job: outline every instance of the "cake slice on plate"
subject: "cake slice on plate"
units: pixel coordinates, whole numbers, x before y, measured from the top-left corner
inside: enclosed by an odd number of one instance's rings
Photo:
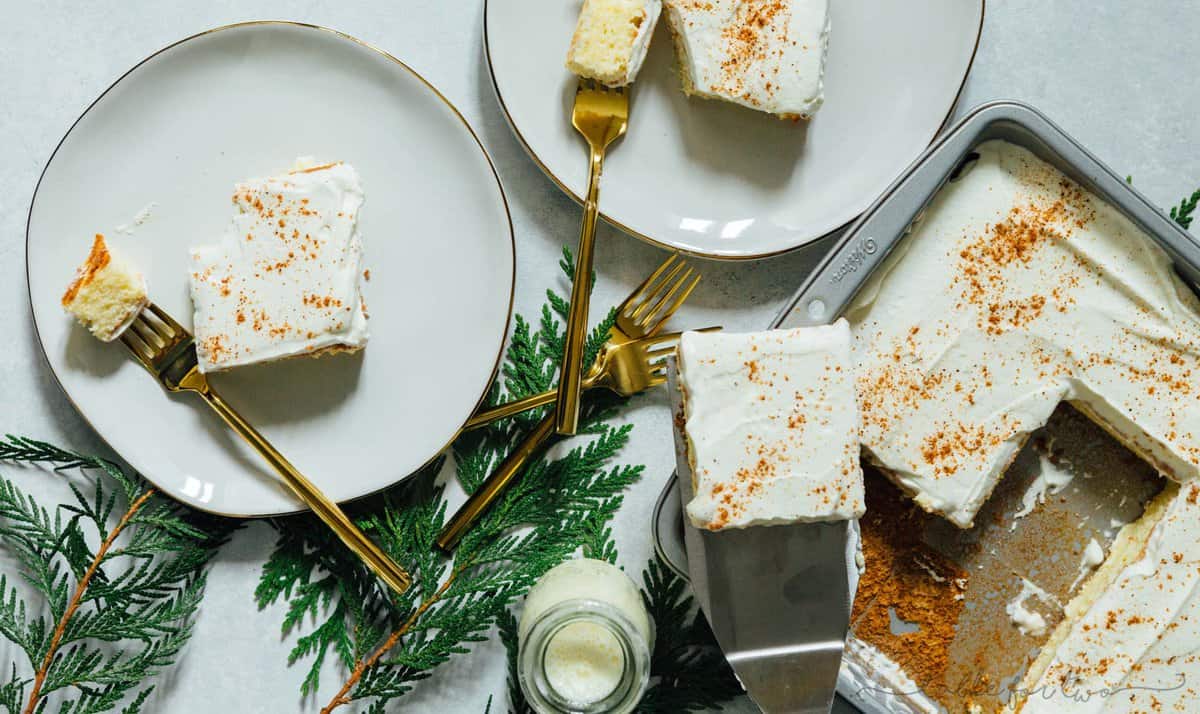
[[[667,18],[674,37],[684,91],[688,94],[727,101],[790,119],[809,119],[823,103],[823,77],[830,24],[828,0],[665,0]]]
[[[364,197],[357,172],[348,163],[321,164],[302,158],[294,171],[278,176],[249,180],[236,185],[232,198],[236,211],[232,224],[219,243],[197,247],[191,252],[191,292],[194,309],[194,328],[200,371],[209,372],[296,356],[358,351],[368,342],[367,315],[361,289],[365,274],[362,268],[362,242],[358,228],[358,216]]]
[[[141,274],[130,264],[111,251],[102,235],[96,233],[90,253],[61,299],[61,305],[95,336],[105,342],[112,341],[125,330],[148,303],[146,282]]]
[[[570,71],[582,77],[593,79],[610,86],[625,86],[634,80],[646,56],[653,31],[661,11],[661,0],[584,0],[575,31],[568,51],[567,66]]]
[[[833,325],[745,334],[685,332],[679,345],[679,377],[684,399],[684,426],[693,473],[694,498],[685,509],[695,527],[711,530],[857,518],[864,513],[864,490],[860,464],[859,418],[851,369],[850,329],[843,319]]]

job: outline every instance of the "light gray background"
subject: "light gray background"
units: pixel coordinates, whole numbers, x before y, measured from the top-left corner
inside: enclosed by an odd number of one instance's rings
[[[249,19],[296,19],[334,27],[382,47],[409,63],[448,95],[477,130],[498,167],[511,204],[518,243],[517,310],[530,316],[540,307],[546,285],[558,279],[557,261],[562,243],[574,244],[581,211],[538,171],[511,136],[495,102],[480,50],[482,4],[476,0],[364,0],[352,2],[210,0],[190,3],[138,0],[82,2],[0,0],[0,305],[0,334],[10,336],[0,354],[0,430],[47,439],[85,451],[101,451],[103,446],[67,403],[45,366],[32,332],[24,272],[24,222],[37,176],[59,139],[82,110],[121,73],[155,50],[182,37],[213,26]],[[991,0],[974,69],[956,113],[992,98],[1018,98],[1038,106],[1162,206],[1171,204],[1200,184],[1200,116],[1193,102],[1200,87],[1200,3],[1193,1]],[[249,712],[316,711],[340,684],[340,674],[330,668],[319,701],[302,701],[297,694],[303,668],[285,665],[291,641],[279,637],[280,609],[257,613],[251,595],[273,535],[263,523],[243,530],[216,560],[194,638],[177,667],[165,677],[152,701],[156,710]],[[705,281],[677,320],[680,325],[722,324],[728,329],[762,329],[825,247],[819,245],[758,264],[704,264]],[[623,460],[647,465],[644,481],[633,488],[614,525],[625,566],[637,573],[650,555],[647,529],[655,495],[672,468],[668,419],[660,396],[640,400],[624,417],[638,425]],[[504,669],[501,646],[493,640],[442,668],[402,702],[415,711],[480,712],[491,693],[503,701]],[[598,236],[596,305],[619,301],[664,254],[604,226]],[[35,494],[61,501],[67,492],[52,474],[4,467],[4,473]]]

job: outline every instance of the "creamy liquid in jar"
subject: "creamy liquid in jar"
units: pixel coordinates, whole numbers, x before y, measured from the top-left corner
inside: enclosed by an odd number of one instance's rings
[[[653,639],[652,625],[637,587],[623,571],[605,561],[578,559],[565,562],[547,572],[528,593],[519,628],[520,645],[519,678],[530,704],[540,712],[629,712],[635,707],[644,691],[649,673],[649,657]]]

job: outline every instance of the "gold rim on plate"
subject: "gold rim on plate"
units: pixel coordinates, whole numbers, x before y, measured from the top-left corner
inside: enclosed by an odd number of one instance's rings
[[[406,63],[383,49],[338,30],[315,24],[284,20],[254,20],[221,25],[183,38],[167,45],[140,60],[118,77],[85,108],[56,144],[39,175],[31,200],[26,225],[26,283],[32,323],[45,365],[71,406],[109,450],[117,453],[81,410],[63,384],[46,353],[33,305],[29,260],[30,233],[33,208],[46,173],[58,152],[74,129],[97,104],[132,73],[155,58],[187,42],[223,31],[259,26],[291,27],[326,32],[378,54],[401,68],[433,93],[457,118],[478,147],[486,161],[496,183],[506,218],[513,266],[510,278],[510,291],[505,325],[489,379],[466,419],[482,405],[499,370],[511,323],[515,298],[516,256],[515,234],[508,199],[494,162],[476,132],[460,111],[437,87]],[[367,498],[408,479],[434,462],[462,432],[461,425],[452,437],[415,471],[369,492],[340,501],[344,503]],[[306,508],[249,515],[222,512],[193,503],[180,501],[191,508],[216,515],[234,518],[263,518],[291,515],[309,512]],[[163,495],[171,496],[171,492],[159,485],[151,475],[140,474],[158,488]]]
[[[818,242],[835,234],[852,224],[862,212],[840,225],[821,235],[788,248],[760,253],[741,255],[716,255],[672,245],[631,228],[600,210],[599,215],[605,222],[634,237],[662,249],[705,259],[724,261],[750,261],[779,256]],[[493,90],[500,108],[510,129],[529,157],[556,186],[576,203],[582,205],[583,199],[567,186],[537,155],[517,126],[509,111],[499,87],[492,62],[490,42],[488,38],[488,12],[489,0],[484,0],[483,35],[484,52]],[[943,119],[927,143],[931,146],[949,123],[967,82],[980,45],[986,12],[986,0],[980,0],[980,17],[971,54],[957,89]]]

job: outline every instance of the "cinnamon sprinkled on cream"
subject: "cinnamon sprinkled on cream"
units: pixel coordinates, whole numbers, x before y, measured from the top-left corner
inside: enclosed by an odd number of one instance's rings
[[[991,141],[976,149],[980,156],[972,170],[936,196],[923,219],[861,292],[862,298],[850,311],[866,451],[921,505],[966,528],[1029,433],[1043,425],[1059,402],[1070,400],[1172,476],[1181,479],[1200,477],[1200,401],[1191,393],[1200,364],[1200,303],[1177,279],[1164,252],[1123,217],[1024,149]]]
[[[202,371],[212,371],[301,354],[360,349],[367,341],[366,318],[359,288],[367,273],[361,267],[362,245],[357,229],[357,214],[364,198],[354,168],[339,162],[303,166],[285,175],[243,182],[234,189],[233,202],[238,211],[224,242],[193,250],[191,279],[198,353]]]
[[[722,99],[791,119],[809,118],[823,102],[823,78],[826,44],[829,29],[828,0],[664,0],[675,40],[685,91],[701,96]]]
[[[831,326],[747,334],[685,333],[680,344],[680,382],[685,395],[686,422],[684,428],[693,465],[694,499],[686,507],[693,524],[712,530],[759,525],[855,518],[863,512],[863,496],[858,443],[858,417],[849,365],[849,327],[843,320]]]

